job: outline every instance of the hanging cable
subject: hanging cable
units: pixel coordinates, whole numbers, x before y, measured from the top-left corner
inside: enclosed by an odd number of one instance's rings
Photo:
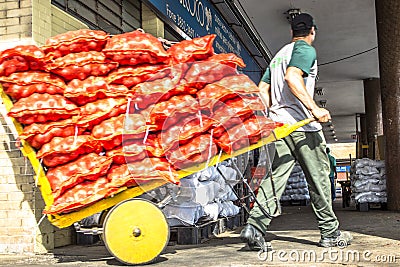
[[[324,63],[318,64],[318,66],[321,66],[330,64],[345,60],[353,57],[359,56],[359,55],[367,53],[375,49],[377,49],[377,46],[374,47],[369,49],[358,53],[353,55],[349,56],[339,59]]]

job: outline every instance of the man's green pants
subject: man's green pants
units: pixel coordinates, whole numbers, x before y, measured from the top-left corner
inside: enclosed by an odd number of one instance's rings
[[[332,209],[331,190],[331,186],[329,178],[330,167],[328,158],[326,152],[326,143],[322,131],[316,132],[294,132],[283,139],[275,142],[275,146],[276,150],[272,165],[272,177],[277,198],[279,200],[285,189],[286,184],[297,159],[306,177],[311,201],[311,205],[316,216],[321,234],[324,237],[328,236],[338,229],[339,223]],[[258,202],[272,215],[276,209],[276,204],[273,198],[274,196],[270,178],[266,178],[261,184],[257,196]],[[247,222],[254,226],[264,233],[266,232],[271,220],[264,215],[256,203],[250,213],[250,216]]]

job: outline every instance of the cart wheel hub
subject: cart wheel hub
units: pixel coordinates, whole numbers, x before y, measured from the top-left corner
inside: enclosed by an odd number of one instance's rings
[[[133,231],[133,236],[135,237],[139,237],[141,235],[141,231],[139,227],[135,227]]]

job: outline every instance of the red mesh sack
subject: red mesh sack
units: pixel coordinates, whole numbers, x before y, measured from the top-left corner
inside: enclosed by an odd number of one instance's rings
[[[84,80],[75,79],[69,82],[67,87],[64,93],[65,97],[70,99],[79,105],[84,105],[95,100],[110,97],[125,97],[129,94],[129,90],[126,86],[120,85],[112,85],[108,84],[104,78],[100,77],[91,76]]]
[[[53,73],[57,74],[62,77],[66,80],[78,79],[83,80],[92,75],[95,76],[102,76],[107,74],[118,67],[118,63],[114,62],[110,62],[106,59],[105,55],[101,52],[91,51],[87,52],[72,53],[56,59],[52,62],[46,65],[47,70]]]
[[[66,127],[58,128],[53,128],[47,132],[42,134],[37,134],[31,137],[26,139],[29,144],[33,147],[37,149],[39,149],[45,144],[52,140],[55,137],[66,137],[76,135],[80,135],[84,133],[86,129],[81,127],[77,127],[76,125],[71,125]]]
[[[226,101],[225,104],[231,108],[233,108],[241,110],[246,108],[247,107],[253,110],[254,111],[264,111],[266,108],[261,98],[257,95],[242,95],[244,94],[240,95],[241,96]]]
[[[116,35],[109,39],[103,51],[108,58],[123,65],[135,65],[148,63],[149,64],[165,63],[170,57],[163,47],[162,43],[155,37],[140,30],[136,30],[131,32]]]
[[[109,171],[107,177],[111,182],[112,186],[123,186],[127,184],[135,184],[140,185],[152,181],[161,179],[173,183],[178,184],[178,175],[177,173],[164,158],[146,158],[141,161],[138,161],[126,164],[113,166]]]
[[[237,70],[225,64],[222,64],[210,61],[203,61],[199,62],[194,62],[186,73],[184,78],[181,82],[182,85],[188,87],[193,87],[199,89],[201,89],[208,84],[214,83],[214,82],[218,81],[223,78],[229,76],[229,77],[237,74]]]
[[[145,139],[128,139],[123,137],[122,141],[122,145],[119,146],[107,151],[106,154],[107,156],[112,158],[114,163],[119,164],[123,164],[131,162],[139,161],[147,157],[164,157],[164,152],[160,146],[157,134],[148,134]]]
[[[77,121],[78,116],[74,116],[74,117],[64,120],[57,121],[53,122],[43,123],[34,123],[26,126],[23,130],[19,137],[22,139],[26,139],[32,137],[37,134],[43,134],[49,131],[54,128],[60,128],[72,126],[75,126]]]
[[[140,161],[146,157],[147,155],[146,145],[144,144],[142,139],[137,139],[137,141],[135,142],[130,143],[132,144],[122,146],[122,145],[119,146],[106,152],[106,155],[111,158],[112,158],[113,162],[117,164],[124,164],[130,162]]]
[[[85,180],[95,180],[102,176],[106,175],[109,168],[111,167],[112,159],[104,156],[100,156],[95,153],[91,153],[89,154],[80,156],[80,157],[73,161],[53,168],[49,168],[46,174],[48,180],[51,186],[54,198],[55,200],[68,189]]]
[[[130,88],[145,81],[151,80],[157,78],[162,78],[168,75],[168,72],[165,65],[141,65],[143,66],[127,67],[120,67],[108,74],[106,79],[107,83],[111,84],[112,83],[125,85],[126,87]]]
[[[116,189],[124,187],[132,187],[137,186],[136,180],[135,179],[136,177],[132,175],[129,171],[128,167],[125,163],[121,164],[122,165],[116,164],[112,165],[112,166],[108,172],[107,177],[109,181],[108,185],[110,188],[114,188]]]
[[[24,139],[33,147],[39,149],[44,144],[49,142],[54,137],[65,137],[83,134],[87,127],[82,124],[78,125],[76,124],[77,116],[73,116],[75,117],[68,119],[54,122],[44,123],[34,123],[25,127],[19,138]]]
[[[30,124],[36,122],[56,121],[62,119],[70,118],[74,115],[79,114],[79,108],[73,103],[64,97],[60,95],[40,94],[36,93],[26,98],[22,98],[15,103],[8,113],[9,116],[17,119],[20,123],[25,124]]]
[[[55,75],[46,72],[36,71],[27,71],[25,72],[17,72],[12,74],[8,76],[0,76],[0,81],[6,84],[2,85],[7,88],[12,84],[25,85],[38,84],[42,84],[44,83],[49,85],[53,85],[60,88],[66,88],[65,82],[59,77]]]
[[[150,118],[150,113],[154,105],[153,105],[148,108],[139,112],[145,118],[146,124],[148,127],[152,127],[152,131],[157,131],[166,130],[172,126],[178,123],[184,118],[188,116],[192,116],[193,115],[193,111],[181,113],[174,113],[174,115],[164,120],[164,119],[159,118],[155,117],[155,122],[151,122],[149,118]]]
[[[245,95],[241,94],[239,95],[233,91],[227,88],[211,84],[207,86],[203,89],[198,92],[198,98],[200,106],[203,110],[207,110],[211,113],[217,112],[215,110],[221,109],[223,110],[230,109],[229,113],[237,112],[240,117],[239,113],[245,111],[245,109],[250,109],[254,111],[262,111],[266,109],[266,108],[259,96]]]
[[[160,143],[159,137],[158,134],[154,133],[153,134],[149,134],[145,140],[143,140],[146,146],[147,155],[150,157],[163,157],[165,156],[165,152]],[[129,144],[129,139],[128,142]]]
[[[104,47],[106,43],[109,38],[108,34],[100,30],[80,29],[81,30],[71,31],[57,35],[46,40],[44,46],[41,48],[54,59],[61,57],[70,53],[74,53],[92,51],[101,51]]]
[[[180,114],[194,113],[198,113],[199,106],[197,100],[193,97],[189,95],[179,95],[172,97],[167,101],[160,102],[156,104],[150,106],[142,113],[145,117],[148,124],[152,125],[156,125],[158,130],[165,129],[167,128],[167,124],[170,125],[175,122],[173,118],[177,119]],[[168,117],[168,123],[163,126],[164,122]]]
[[[239,95],[254,94],[254,93],[258,94],[259,90],[257,86],[245,75],[236,75],[234,76],[226,77],[221,80],[205,86],[203,89],[197,92],[197,97],[199,101],[200,106],[203,108],[207,107],[209,110],[213,110],[215,104],[219,103],[224,102],[228,99],[236,98]]]
[[[218,114],[224,116],[228,114],[235,114],[239,116],[243,115],[249,111],[249,110],[254,111],[264,111],[266,108],[260,97],[256,96],[246,95],[240,95],[229,99],[224,102],[219,102],[214,105],[214,108],[211,110],[213,114]]]
[[[250,116],[254,115],[254,111],[261,111],[266,109],[264,105],[259,97],[251,96],[241,96],[226,101],[225,103],[216,103],[215,107],[210,116],[214,123],[215,129],[214,127],[213,136],[217,138],[221,136],[226,130],[238,125],[241,125],[245,119],[249,118]]]
[[[173,64],[182,63],[200,60],[206,59],[214,54],[213,46],[213,42],[216,37],[215,33],[210,35],[207,35],[203,37],[194,38],[191,40],[184,40],[171,46],[168,50],[168,52],[171,57],[171,63]]]
[[[24,58],[20,56],[15,56],[7,58],[0,63],[0,75],[3,76],[7,76],[13,73],[17,72],[21,72],[28,71],[29,69],[29,62]]]
[[[220,122],[219,120],[219,125],[214,127],[213,130],[213,137],[217,139],[221,137],[222,135],[226,133],[227,130],[232,128],[238,126],[242,125],[244,121],[254,116],[254,114],[251,110],[251,112],[245,113],[239,116],[237,115],[232,115],[232,114],[225,116],[219,116]]]
[[[238,66],[242,68],[243,68],[246,66],[243,60],[239,57],[232,53],[221,53],[219,54],[215,54],[210,57],[206,59],[207,60],[205,61],[218,63],[230,66],[231,68],[235,68]]]
[[[179,146],[175,149],[166,152],[166,157],[169,163],[177,169],[182,169],[190,167],[200,163],[205,162],[210,158],[214,156],[218,153],[218,149],[212,138],[211,134],[202,134],[193,138],[187,143]]]
[[[158,79],[154,81],[146,82],[141,83],[134,87],[133,91],[135,92],[133,96],[136,100],[135,103],[139,109],[144,109],[148,107],[152,104],[168,100],[173,96],[184,93],[176,87],[178,83],[168,77],[162,79]]]
[[[44,144],[41,148],[37,153],[37,158],[43,159],[43,163],[48,167],[52,167],[69,162],[79,157],[79,155],[91,153],[99,153],[102,149],[101,145],[98,141],[94,139],[89,135],[77,135],[79,136],[59,137],[55,137],[48,143]]]
[[[109,180],[105,177],[101,177],[94,181],[85,181],[76,185],[68,190],[57,199],[54,202],[48,209],[43,211],[43,213],[48,214],[59,214],[72,212],[81,209],[90,205],[98,201],[111,195],[119,189],[115,188],[110,188],[108,185]]]
[[[234,98],[238,97],[238,94],[229,88],[228,88],[213,84],[209,84],[202,89],[197,92],[197,98],[199,102],[200,107],[203,109],[207,109],[211,111],[214,109],[214,105],[228,100]]]
[[[101,99],[94,102],[87,103],[86,105],[80,107],[80,113],[78,121],[78,125],[87,125],[89,129],[103,121],[112,117],[114,117],[126,112],[128,100],[125,98],[118,97],[120,98],[111,98]]]
[[[275,122],[268,118],[263,116],[252,116],[241,124],[229,129],[220,136],[216,141],[219,147],[221,147],[226,153],[231,154],[232,152],[244,147],[258,142],[262,137],[266,137],[270,135],[272,131],[277,127],[282,126],[282,123]]]
[[[4,84],[3,86],[5,90],[6,94],[17,100],[27,97],[33,94],[34,93],[39,93],[58,94],[62,95],[64,93],[65,87],[60,87],[53,85],[45,83],[36,83],[28,85],[21,85],[9,83],[7,83],[6,86]]]
[[[43,50],[38,47],[34,45],[19,45],[9,49],[4,50],[0,54],[0,76],[4,75],[7,76],[15,72],[18,72],[30,70],[44,70],[44,68],[47,58]]]
[[[212,127],[213,121],[206,117],[201,117],[193,115],[181,117],[179,121],[171,125],[167,130],[163,131],[159,134],[159,140],[160,144],[164,151],[168,151],[177,145],[184,143],[196,136],[205,132]]]
[[[102,144],[107,151],[122,144],[123,138],[128,139],[143,139],[146,135],[146,131],[150,128],[146,124],[145,120],[143,116],[139,114],[128,114],[130,115],[120,114],[122,115],[105,120],[98,125],[94,126],[92,132],[92,136]]]
[[[152,79],[141,83],[132,88],[132,90],[134,93],[133,97],[136,99],[135,104],[138,109],[145,109],[150,105],[156,103],[168,100],[173,96],[183,94],[194,94],[197,90],[193,88],[186,87],[179,85],[182,78],[188,67],[188,64],[179,64],[163,70],[162,70],[156,74],[157,79]],[[167,73],[167,75],[163,74]]]
[[[147,132],[152,131],[156,131],[157,127],[157,125],[148,125],[146,121],[147,118],[142,114],[138,113],[140,114],[126,114],[125,119],[124,130],[124,134],[125,140],[132,139],[136,139],[141,138],[141,136]]]
[[[229,76],[231,77],[226,77],[216,82],[213,83],[216,85],[221,86],[229,89],[239,94],[257,94],[259,93],[259,89],[258,87],[247,75],[243,74],[237,74],[239,75]]]

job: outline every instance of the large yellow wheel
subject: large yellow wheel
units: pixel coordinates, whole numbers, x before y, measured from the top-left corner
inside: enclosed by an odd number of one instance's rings
[[[112,208],[105,218],[103,230],[103,236],[105,244],[109,252],[118,260],[126,264],[144,264],[154,261],[164,249],[168,242],[169,238],[169,227],[165,216],[159,208],[149,201],[141,199],[131,199],[122,202]]]

